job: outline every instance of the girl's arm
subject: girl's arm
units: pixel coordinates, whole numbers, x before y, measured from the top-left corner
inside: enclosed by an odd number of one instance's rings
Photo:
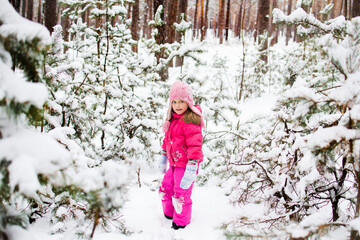
[[[202,135],[201,126],[199,125],[190,124],[186,124],[184,128],[184,133],[186,141],[187,149],[187,159],[191,159],[196,160],[201,162],[203,157],[202,148]]]
[[[163,141],[161,154],[166,156],[167,155],[166,151],[166,147],[165,136],[163,140]]]

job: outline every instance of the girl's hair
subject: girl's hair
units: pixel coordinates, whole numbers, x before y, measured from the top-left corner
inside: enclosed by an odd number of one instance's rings
[[[196,125],[200,125],[201,123],[201,117],[193,112],[189,107],[185,113],[182,118],[183,120],[186,124],[191,123]]]

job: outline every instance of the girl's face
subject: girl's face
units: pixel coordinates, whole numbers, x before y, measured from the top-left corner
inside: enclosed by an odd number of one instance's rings
[[[188,106],[186,102],[182,100],[178,99],[174,99],[172,102],[172,108],[175,113],[179,115],[183,114],[184,113],[185,113],[188,108]]]

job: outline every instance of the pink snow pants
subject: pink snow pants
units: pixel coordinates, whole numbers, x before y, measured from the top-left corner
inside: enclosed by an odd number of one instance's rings
[[[173,222],[180,226],[185,226],[189,224],[191,219],[192,202],[191,197],[193,182],[189,189],[183,189],[180,187],[180,183],[185,171],[185,168],[179,167],[174,167],[170,166],[164,176],[162,183],[160,187],[159,192],[162,197],[162,205],[164,214],[170,217],[173,217]]]

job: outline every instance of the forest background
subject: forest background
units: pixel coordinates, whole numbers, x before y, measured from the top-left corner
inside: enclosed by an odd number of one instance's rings
[[[121,214],[129,187],[146,185],[155,191],[158,180],[151,183],[142,181],[145,165],[156,166],[161,142],[161,126],[167,103],[167,91],[175,78],[191,83],[195,91],[196,101],[202,105],[207,123],[204,132],[204,170],[197,179],[197,184],[205,185],[211,182],[226,190],[228,198],[235,204],[260,210],[256,215],[245,213],[223,224],[222,229],[227,239],[243,238],[306,239],[339,235],[359,240],[360,187],[360,98],[360,3],[356,0],[239,1],[229,0],[166,1],[84,0],[38,0],[1,0],[0,21],[0,70],[0,163],[1,193],[0,239],[19,239],[31,233],[31,225],[44,220],[49,226],[49,234],[73,238],[93,238],[97,229],[131,235]],[[279,96],[271,115],[242,121],[240,108],[247,100],[270,92]],[[238,65],[229,68],[233,59],[215,58],[210,66],[202,57],[213,39],[218,45],[236,41],[241,58]]]

